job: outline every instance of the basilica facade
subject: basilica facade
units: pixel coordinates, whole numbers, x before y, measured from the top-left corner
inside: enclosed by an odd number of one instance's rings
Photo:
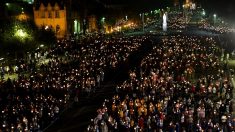
[[[34,14],[34,21],[38,28],[45,28],[45,30],[53,30],[58,38],[62,38],[66,36],[66,35],[79,34],[83,32],[93,32],[97,30],[97,21],[95,16],[93,15],[88,16],[85,18],[81,18],[80,16],[81,14],[76,9],[72,9],[71,3],[61,0],[57,0],[59,1],[54,0],[48,1],[39,0],[34,2],[33,10]]]

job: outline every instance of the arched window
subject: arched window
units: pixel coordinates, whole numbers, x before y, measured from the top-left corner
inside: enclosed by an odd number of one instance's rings
[[[56,33],[60,31],[60,26],[58,25],[56,25]]]
[[[42,11],[41,14],[41,18],[45,18],[45,11]]]
[[[55,12],[55,18],[59,18],[60,16],[59,11],[57,9]]]
[[[48,13],[48,18],[52,18],[52,14],[50,10]]]

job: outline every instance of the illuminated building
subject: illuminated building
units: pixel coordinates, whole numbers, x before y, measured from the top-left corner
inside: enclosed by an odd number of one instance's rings
[[[88,17],[88,31],[91,32],[97,31],[97,21],[96,23],[97,20],[95,16],[93,15],[92,15]]]
[[[185,0],[184,5],[183,3],[183,8],[188,9],[193,9],[193,11],[196,7],[196,5],[193,0]]]
[[[51,29],[55,32],[57,37],[60,38],[64,37],[67,31],[67,27],[66,8],[63,4],[58,4],[57,2],[53,3],[48,3],[46,4],[42,2],[40,2],[39,6],[35,5],[33,8],[34,14],[34,18],[35,24],[39,27],[47,29]]]
[[[76,6],[72,5],[72,0],[65,1],[61,0],[50,0],[50,2],[45,0],[35,0],[33,9],[34,13],[34,19],[35,23],[38,27],[42,27],[48,29],[52,29],[56,34],[57,38],[61,38],[66,36],[67,35],[76,34],[80,34],[84,29],[88,32],[92,32],[97,30],[97,24],[96,17],[92,15],[86,17],[86,18],[83,19],[79,16],[82,15],[78,12],[77,8],[79,8],[76,4]]]
[[[21,21],[22,21],[30,19],[28,15],[26,13],[22,12],[22,13],[16,16],[16,19],[20,20]]]

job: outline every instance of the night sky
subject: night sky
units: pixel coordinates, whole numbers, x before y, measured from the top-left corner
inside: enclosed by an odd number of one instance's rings
[[[210,13],[214,12],[222,16],[224,16],[231,19],[235,20],[235,1],[233,0],[199,0],[203,3],[201,4],[210,11],[212,12]]]
[[[105,5],[111,5],[109,9],[106,9],[104,13],[107,13],[112,16],[115,14],[116,16],[117,14],[121,16],[129,15],[130,16],[139,15],[139,13],[148,12],[152,10],[154,10],[164,8],[168,6],[171,7],[169,6],[173,5],[172,0],[95,0]],[[112,4],[113,5],[114,5],[113,7],[115,7],[116,4],[118,8],[112,8]]]
[[[126,9],[134,11],[132,12],[148,11],[154,9],[163,8],[167,6],[172,6],[174,0],[95,0],[105,4],[122,5],[126,6],[125,10]],[[223,16],[227,18],[235,20],[235,1],[233,0],[192,0],[194,1],[201,4],[203,8],[207,9],[208,13],[214,14],[215,13],[219,15],[219,16]],[[185,0],[181,0],[179,1],[183,1]]]
[[[119,11],[121,11],[123,15],[124,14],[129,12],[130,13],[134,14],[135,13],[146,12],[148,11],[166,7],[167,6],[171,7],[172,5],[173,7],[173,1],[175,0],[72,0],[81,3],[86,3],[86,5],[91,6],[93,14],[95,11],[95,13],[99,12],[100,14],[109,12],[109,11],[110,10],[105,10],[101,7],[104,7],[108,5],[117,5],[119,6],[123,8],[121,9],[118,7],[117,11],[110,12],[111,13],[119,13]],[[229,19],[234,21],[235,23],[235,1],[233,0],[192,0],[194,1],[201,4],[203,8],[207,10],[210,15],[215,13],[219,15],[220,17],[222,16]],[[18,0],[0,0],[0,4],[2,3],[16,1]],[[178,0],[181,1],[186,1],[184,0]],[[45,1],[49,1],[51,0],[47,0]],[[72,4],[75,5],[77,4]]]

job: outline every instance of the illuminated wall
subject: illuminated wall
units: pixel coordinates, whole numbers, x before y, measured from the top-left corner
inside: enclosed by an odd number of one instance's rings
[[[68,34],[78,34],[82,32],[83,30],[82,26],[83,27],[84,26],[79,13],[76,9],[70,9],[71,3],[63,5],[67,7],[62,7],[57,4],[53,5],[49,3],[50,4],[45,5],[41,3],[41,4],[36,7],[34,7],[34,18],[35,24],[39,27],[48,27],[53,29],[56,33],[56,34],[57,38],[61,38]],[[87,31],[90,32],[97,31],[98,29],[97,22],[97,18],[93,15],[86,17],[87,25]],[[59,27],[58,33],[57,30],[56,26],[57,27]]]
[[[76,18],[74,21],[74,34],[79,34],[81,32],[81,28],[79,27],[81,27],[80,23]]]
[[[185,3],[188,4],[190,3],[190,0],[186,0]]]
[[[35,9],[35,6],[34,9],[34,18],[35,24],[39,27],[44,27],[48,28],[48,27],[53,29],[53,31],[55,31],[57,37],[60,38],[64,37],[66,35],[67,27],[66,11],[66,7],[62,7],[64,8],[62,10],[56,2],[54,6],[53,6],[49,3],[46,7],[42,2],[39,8],[40,9]]]
[[[29,18],[29,16],[24,13],[22,13],[18,15],[17,14],[16,19],[17,19],[21,21],[28,20]]]
[[[192,3],[192,1],[190,0],[185,0],[185,1],[184,7],[186,8],[190,8],[190,7]]]
[[[96,17],[92,15],[93,16],[89,16],[88,19],[88,25],[89,23],[88,28],[89,33],[90,32],[97,31],[98,30],[97,25],[97,21]]]

